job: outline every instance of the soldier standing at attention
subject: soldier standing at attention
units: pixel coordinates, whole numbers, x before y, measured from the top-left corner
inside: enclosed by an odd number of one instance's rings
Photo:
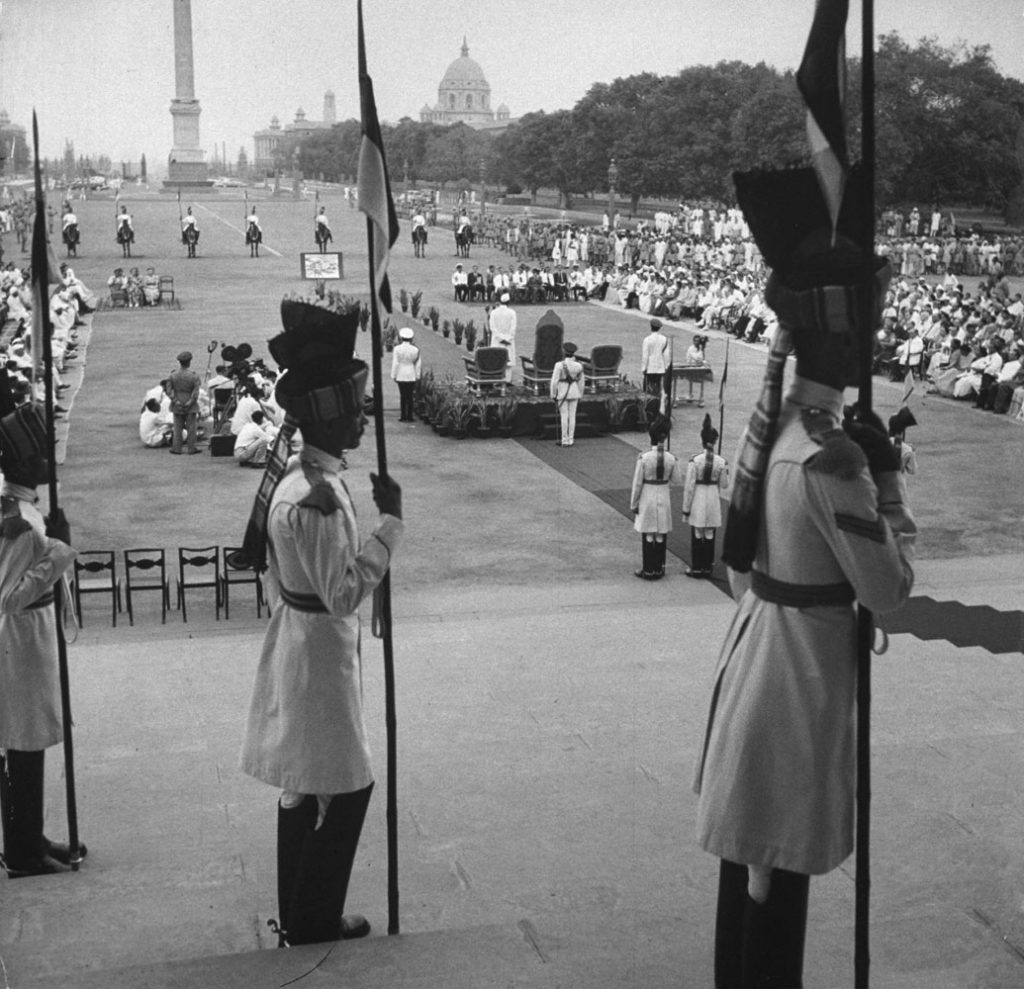
[[[678,459],[665,448],[672,420],[660,415],[651,426],[650,433],[652,449],[639,455],[635,469],[631,492],[631,508],[634,514],[634,530],[641,534],[642,546],[642,568],[634,572],[636,577],[649,580],[657,580],[664,576],[667,547],[667,534],[672,531],[672,511],[669,486],[673,481],[679,483],[682,477]]]
[[[359,607],[383,579],[403,532],[401,490],[393,480],[370,475],[380,519],[370,536],[361,543],[352,500],[341,475],[343,451],[358,448],[364,427],[363,396],[370,368],[353,357],[359,311],[338,312],[304,302],[284,300],[281,312],[285,331],[269,342],[270,353],[287,372],[279,378],[275,396],[287,415],[264,475],[246,534],[245,553],[259,570],[268,562],[268,599],[273,609],[256,673],[241,758],[242,771],[282,791],[277,810],[277,881],[281,943],[295,945],[364,937],[371,928],[364,916],[343,916],[349,879],[374,781],[363,714]],[[296,425],[304,439],[301,452],[283,464],[283,455]]]
[[[48,480],[48,464],[44,449],[45,423],[39,405],[15,405],[6,371],[0,371],[0,466],[4,478],[0,493],[0,694],[0,814],[3,837],[3,865],[11,879],[67,871],[73,859],[86,856],[85,846],[80,844],[76,857],[66,844],[50,841],[44,834],[44,750],[61,742],[63,737],[53,586],[72,566],[76,553],[70,546],[70,530],[62,512],[46,527],[37,505],[36,487]]]
[[[583,383],[584,369],[583,364],[574,358],[578,348],[574,343],[566,342],[563,346],[564,359],[554,365],[550,386],[550,395],[559,411],[561,427],[560,446],[573,446],[577,407],[584,390]]]
[[[199,452],[196,447],[197,436],[198,404],[201,382],[199,375],[189,367],[194,356],[188,351],[184,351],[177,356],[179,367],[168,377],[165,389],[171,400],[171,410],[173,417],[172,443],[170,453],[178,455],[182,453],[183,431],[187,431],[188,442],[187,453],[191,455]]]
[[[716,532],[722,523],[721,496],[728,487],[728,464],[724,458],[714,452],[719,435],[711,422],[710,416],[706,414],[701,431],[702,452],[690,460],[687,465],[682,508],[683,520],[691,525],[691,565],[686,571],[687,576],[697,578],[713,576]]]

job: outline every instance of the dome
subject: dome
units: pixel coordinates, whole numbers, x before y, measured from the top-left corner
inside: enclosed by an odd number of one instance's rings
[[[445,73],[440,84],[440,89],[451,88],[461,88],[468,85],[489,88],[487,81],[479,64],[468,56],[468,46],[464,37],[460,57],[451,63]]]

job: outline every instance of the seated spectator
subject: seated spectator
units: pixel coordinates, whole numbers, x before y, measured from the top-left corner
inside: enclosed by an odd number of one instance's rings
[[[170,412],[169,403],[166,411],[162,409],[160,401],[154,398],[150,398],[145,401],[140,417],[139,426],[139,436],[144,446],[151,448],[170,446],[173,426],[173,418]]]
[[[978,392],[977,408],[1005,414],[1009,407],[1013,393],[1020,385],[1024,384],[1024,374],[1022,370],[1021,350],[1016,344],[1006,349],[1005,361],[994,380],[983,383]]]
[[[116,293],[127,293],[128,283],[123,268],[115,268],[113,275],[108,278],[107,282],[111,300],[114,301]]]
[[[153,267],[149,267],[142,279],[142,300],[144,305],[158,305],[160,298],[159,279]]]
[[[916,326],[912,324],[909,329],[909,336],[897,346],[891,366],[890,381],[904,381],[908,372],[921,377],[921,366],[925,345]]]
[[[139,308],[143,303],[143,295],[142,280],[137,267],[132,267],[126,279],[126,286],[128,301],[129,308]]]
[[[956,382],[969,368],[974,355],[969,345],[957,339],[953,341],[956,347],[951,344],[951,349],[947,366],[936,374],[933,380],[933,392],[948,397],[953,397],[953,389]]]
[[[237,436],[234,448],[234,457],[240,466],[260,467],[265,466],[269,445],[277,431],[265,424],[265,416],[261,410],[254,410],[249,421],[243,425]]]
[[[463,302],[467,300],[469,290],[468,279],[468,275],[464,272],[462,263],[457,263],[456,269],[451,278],[451,282],[454,290],[454,297],[456,301]]]
[[[972,362],[969,369],[960,375],[954,383],[952,391],[953,397],[959,399],[968,398],[977,393],[987,384],[986,377],[993,379],[997,377],[1003,363],[1002,352],[1005,345],[1001,337],[992,337],[986,343],[986,352]]]

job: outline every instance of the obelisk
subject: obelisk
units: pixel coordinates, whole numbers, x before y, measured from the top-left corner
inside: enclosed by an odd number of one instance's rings
[[[175,60],[175,97],[171,102],[170,111],[173,122],[173,146],[169,156],[168,177],[164,184],[166,188],[204,188],[212,186],[212,181],[207,179],[207,169],[204,152],[199,145],[199,118],[201,110],[195,95],[192,37],[191,0],[172,0]]]

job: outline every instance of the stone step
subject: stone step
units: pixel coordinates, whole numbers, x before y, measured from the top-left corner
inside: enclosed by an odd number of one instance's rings
[[[556,413],[543,413],[538,418],[539,423],[538,438],[543,439],[556,440],[560,438],[560,415]],[[574,439],[594,437],[600,435],[600,431],[585,411],[577,411]]]
[[[519,989],[548,989],[565,984],[566,972],[549,958],[531,921],[525,920],[508,924],[390,936],[375,933],[362,940],[198,958],[119,968],[88,969],[37,978],[23,973],[16,983],[19,989],[101,989],[184,989],[194,987],[237,989],[290,985],[312,974],[311,985],[349,989],[497,989],[515,985]]]

